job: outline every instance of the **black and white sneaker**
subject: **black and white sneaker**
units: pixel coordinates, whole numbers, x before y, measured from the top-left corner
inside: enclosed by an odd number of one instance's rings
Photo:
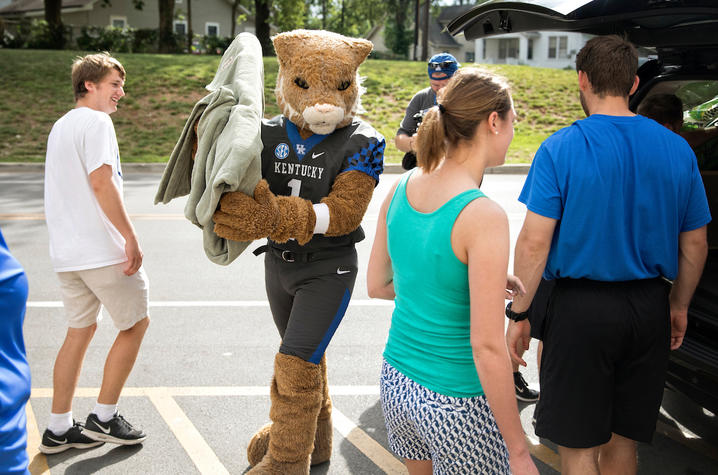
[[[56,435],[47,428],[44,432],[39,450],[44,454],[54,454],[62,452],[71,448],[85,449],[95,447],[103,444],[103,442],[94,440],[86,436],[83,432],[83,425],[79,422],[73,421],[73,426],[67,431],[60,435]]]
[[[530,389],[527,383],[524,379],[520,372],[514,372],[513,376],[515,387],[515,391],[517,399],[524,402],[536,402],[539,398],[539,392],[535,390]]]
[[[136,429],[118,413],[115,413],[114,417],[106,422],[101,422],[95,413],[90,413],[86,421],[84,433],[90,438],[99,441],[107,442],[124,445],[132,445],[141,443],[146,439],[146,435],[143,431]]]

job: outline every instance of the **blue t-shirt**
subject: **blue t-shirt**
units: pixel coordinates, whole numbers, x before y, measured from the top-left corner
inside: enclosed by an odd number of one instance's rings
[[[601,281],[623,281],[658,277],[675,278],[677,271],[679,233],[696,229],[706,225],[711,218],[704,188],[693,151],[684,139],[652,120],[641,116],[613,116],[594,114],[557,132],[543,142],[534,159],[519,199],[529,210],[542,216],[558,220],[544,274],[544,278],[585,278]]]
[[[31,388],[29,367],[26,356],[22,330],[28,292],[28,283],[23,269],[9,252],[1,232],[0,233],[0,445],[0,474],[28,474],[28,457],[26,449],[27,441],[25,405],[29,397]]]

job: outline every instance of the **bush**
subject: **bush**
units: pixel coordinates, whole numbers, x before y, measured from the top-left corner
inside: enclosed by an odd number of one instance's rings
[[[159,33],[158,29],[138,29],[134,30],[134,34],[132,42],[132,52],[137,53],[153,53],[157,51],[158,47],[158,43]]]
[[[202,49],[209,54],[215,54],[219,55],[223,54],[225,50],[229,47],[233,39],[229,37],[207,36],[203,36],[201,41],[202,45]]]
[[[9,48],[51,49],[56,48],[48,23],[44,20],[35,19],[31,21],[24,19],[18,23],[14,33],[7,31],[1,36],[2,45]],[[69,44],[71,40],[71,29],[63,24],[63,33],[65,44]]]
[[[132,52],[133,38],[133,30],[113,27],[102,27],[91,26],[87,27],[82,27],[80,36],[77,39],[77,45],[79,49],[87,51]]]

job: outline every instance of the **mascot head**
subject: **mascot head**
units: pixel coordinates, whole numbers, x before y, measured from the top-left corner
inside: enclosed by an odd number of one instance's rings
[[[301,130],[323,135],[332,133],[335,129],[347,126],[351,123],[355,115],[362,112],[360,98],[363,91],[358,73],[358,67],[367,57],[374,46],[369,40],[351,38],[327,31],[307,30],[295,30],[277,35],[272,38],[279,64],[279,68],[275,93],[282,113]]]

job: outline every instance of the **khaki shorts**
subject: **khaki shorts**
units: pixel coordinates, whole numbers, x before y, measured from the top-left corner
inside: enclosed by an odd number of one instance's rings
[[[127,330],[149,315],[148,280],[143,267],[131,276],[127,276],[123,273],[124,263],[91,269],[57,273],[60,283],[63,302],[68,320],[69,328],[85,328],[99,321],[101,308],[103,304],[119,331]]]

